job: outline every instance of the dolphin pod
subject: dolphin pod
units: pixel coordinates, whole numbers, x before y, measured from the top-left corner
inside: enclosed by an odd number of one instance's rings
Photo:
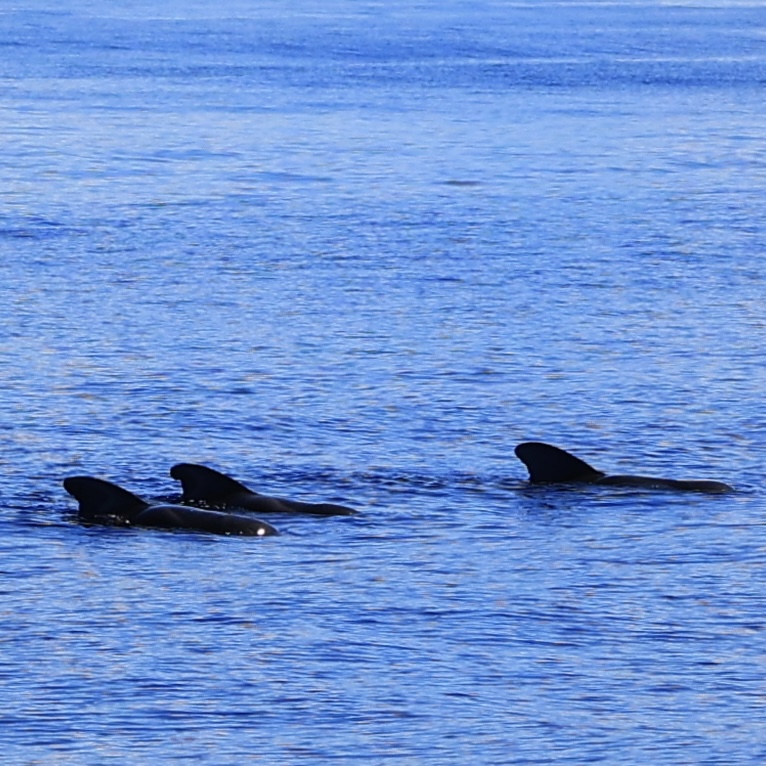
[[[181,482],[183,495],[182,503],[194,505],[202,504],[206,507],[226,509],[239,509],[262,513],[303,513],[322,516],[354,515],[357,511],[344,506],[327,503],[310,503],[290,500],[258,494],[232,478],[205,466],[186,463],[180,463],[171,468],[170,475]]]
[[[82,523],[169,529],[187,529],[226,535],[267,536],[279,534],[272,525],[240,512],[295,514],[301,513],[317,516],[349,516],[358,513],[349,507],[328,503],[310,503],[258,494],[229,476],[202,465],[179,462],[171,468],[170,475],[182,483],[182,504],[152,504],[117,485],[101,479],[87,476],[74,476],[64,479],[64,489],[79,502],[78,518]],[[685,480],[634,475],[608,475],[563,449],[540,442],[525,442],[516,446],[515,453],[528,469],[530,483],[550,485],[565,484],[580,484],[717,493],[734,492],[732,487],[720,481],[704,480]]]
[[[732,487],[722,482],[707,480],[684,480],[632,475],[608,475],[566,451],[557,447],[540,442],[525,442],[515,447],[515,454],[527,467],[529,474],[529,481],[534,484],[579,483],[651,489],[662,489],[711,493],[722,493],[734,491]]]
[[[228,535],[265,536],[278,534],[277,530],[269,524],[247,516],[169,504],[151,504],[119,486],[98,478],[83,476],[75,476],[64,479],[64,487],[79,503],[78,519],[84,523],[174,529],[187,529]]]

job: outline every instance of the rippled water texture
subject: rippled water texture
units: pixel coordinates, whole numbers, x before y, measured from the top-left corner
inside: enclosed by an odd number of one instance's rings
[[[2,441],[0,544],[0,745],[9,763],[378,763],[761,764],[766,760],[764,454],[764,247],[766,10],[742,4],[426,2],[124,2],[107,10],[102,2],[37,0],[0,11],[0,173],[0,433]],[[207,463],[265,493],[356,506],[356,518],[269,518],[283,534],[264,540],[79,525],[60,480],[71,474],[101,475],[151,499],[178,493],[168,468],[180,461]],[[715,496],[609,488],[530,488],[512,447],[524,439],[558,443],[607,472],[718,479],[738,488],[733,495]]]

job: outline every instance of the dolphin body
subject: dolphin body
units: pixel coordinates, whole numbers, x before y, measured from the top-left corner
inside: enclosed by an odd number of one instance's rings
[[[712,493],[722,493],[734,491],[732,487],[722,482],[707,480],[685,480],[627,475],[608,475],[592,467],[584,461],[557,447],[539,442],[525,442],[515,447],[515,454],[525,465],[529,472],[529,481],[534,484],[579,483],[651,489],[663,489]]]
[[[158,528],[165,529],[187,529],[225,535],[260,536],[277,535],[278,531],[271,525],[248,516],[238,515],[212,510],[205,510],[178,505],[164,504],[152,505],[119,486],[98,478],[82,476],[64,478],[63,486],[79,503],[78,519],[84,523]]]
[[[262,513],[302,513],[322,516],[353,515],[357,513],[354,509],[339,505],[327,503],[310,503],[272,497],[256,493],[237,481],[226,475],[202,465],[183,463],[171,467],[170,475],[182,483],[182,502],[194,505],[201,504],[207,507],[230,509],[240,509]]]

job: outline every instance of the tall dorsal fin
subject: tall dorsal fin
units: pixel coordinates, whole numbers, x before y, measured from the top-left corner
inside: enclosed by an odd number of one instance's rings
[[[92,519],[97,517],[112,516],[117,517],[130,521],[150,505],[132,493],[110,482],[98,478],[83,476],[75,476],[64,479],[63,483],[65,490],[79,502],[79,514],[81,518]]]
[[[515,449],[515,453],[528,469],[530,483],[553,483],[557,482],[594,481],[605,475],[577,457],[557,447],[539,442],[527,442],[518,445]]]
[[[234,494],[243,493],[256,494],[242,484],[228,476],[205,466],[196,464],[182,463],[171,467],[170,475],[181,482],[184,501],[198,500],[211,503],[220,502]]]

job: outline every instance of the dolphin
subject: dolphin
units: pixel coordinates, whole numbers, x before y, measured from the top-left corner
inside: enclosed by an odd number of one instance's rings
[[[235,508],[262,513],[304,513],[322,516],[345,515],[355,515],[357,511],[344,506],[326,503],[309,503],[262,495],[255,492],[228,476],[203,465],[183,463],[172,466],[169,474],[182,483],[182,502],[193,505],[202,504],[206,507]]]
[[[608,475],[594,468],[587,463],[562,449],[540,442],[525,442],[515,447],[515,454],[525,465],[529,472],[529,481],[534,484],[569,483],[579,483],[652,489],[665,489],[714,493],[723,493],[733,491],[732,487],[722,482],[707,480],[684,480],[628,475]]]
[[[119,486],[101,479],[85,476],[73,476],[63,480],[65,490],[79,502],[78,518],[81,522],[123,526],[149,527],[167,529],[188,529],[226,535],[259,536],[275,535],[279,532],[268,523],[246,516],[169,504],[151,504]]]

